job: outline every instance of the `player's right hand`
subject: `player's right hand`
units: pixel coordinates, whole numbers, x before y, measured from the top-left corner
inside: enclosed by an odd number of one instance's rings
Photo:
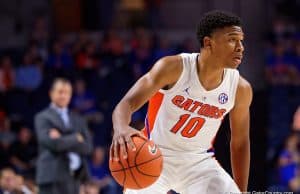
[[[57,139],[61,137],[61,133],[59,132],[60,131],[54,128],[52,128],[51,130],[50,128],[49,134],[50,138],[55,139]]]
[[[127,158],[128,154],[127,155],[127,149],[131,149],[133,150],[131,151],[136,151],[136,148],[132,140],[132,136],[139,136],[145,139],[147,139],[143,134],[142,132],[135,129],[129,126],[127,126],[127,127],[120,130],[116,129],[114,129],[114,133],[111,146],[110,149],[110,160],[119,161],[120,158],[119,157],[121,152],[121,158],[122,156],[125,160]]]

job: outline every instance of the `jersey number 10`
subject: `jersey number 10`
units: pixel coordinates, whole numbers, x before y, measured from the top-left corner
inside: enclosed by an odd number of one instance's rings
[[[184,114],[182,115],[181,115],[178,122],[174,125],[170,131],[176,134],[182,127],[181,134],[183,137],[191,138],[195,136],[200,130],[204,124],[206,119],[199,117],[190,118],[191,115],[189,114]],[[184,127],[183,129],[183,126],[185,124],[186,124]]]

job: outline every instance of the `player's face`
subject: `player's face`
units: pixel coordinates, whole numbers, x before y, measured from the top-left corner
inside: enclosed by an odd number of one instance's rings
[[[62,108],[64,108],[68,106],[70,102],[72,94],[72,88],[70,84],[66,83],[58,82],[58,84],[57,82],[51,91],[50,94],[51,101],[59,107]]]
[[[243,45],[244,34],[240,26],[232,26],[230,27],[226,27],[222,29],[218,30],[212,34],[211,40],[211,52],[213,56],[217,59],[219,63],[224,65],[225,68],[237,68],[241,62],[243,55],[244,48]]]

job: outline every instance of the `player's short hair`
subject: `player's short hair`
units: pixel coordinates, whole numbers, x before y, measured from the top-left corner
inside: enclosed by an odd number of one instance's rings
[[[207,13],[201,18],[199,23],[197,27],[197,38],[201,48],[203,48],[204,44],[203,40],[205,36],[209,36],[218,29],[221,29],[225,27],[232,26],[240,26],[242,25],[241,18],[231,13],[222,11],[215,10]]]
[[[60,78],[55,78],[50,88],[50,91],[52,91],[58,83],[60,83],[72,85],[70,80],[67,80],[69,79],[58,77]]]

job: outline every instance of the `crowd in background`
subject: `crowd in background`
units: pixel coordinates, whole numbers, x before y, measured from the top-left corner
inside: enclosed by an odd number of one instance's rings
[[[296,193],[300,193],[300,106],[300,29],[298,28],[296,23],[289,19],[283,17],[274,20],[270,33],[267,34],[266,57],[266,75],[268,94],[269,94],[268,105],[268,142],[267,157],[268,161],[271,165],[271,170],[269,179],[271,187],[279,188],[283,191],[290,190]]]

